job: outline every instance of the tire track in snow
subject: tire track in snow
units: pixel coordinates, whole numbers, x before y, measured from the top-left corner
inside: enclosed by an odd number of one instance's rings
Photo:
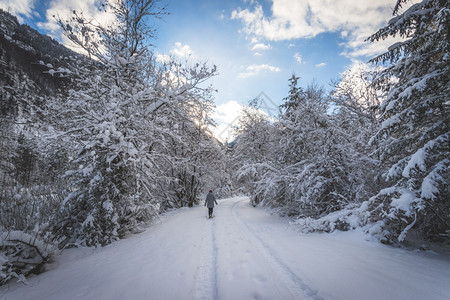
[[[209,219],[205,224],[205,230],[202,230],[202,240],[199,252],[200,261],[195,276],[195,285],[193,290],[191,291],[189,299],[200,299],[205,300],[218,299],[217,278],[217,250],[214,232],[215,232],[215,219],[212,219],[212,225]]]
[[[243,221],[236,209],[238,205],[247,200],[242,200],[235,203],[232,207],[232,214],[236,222],[240,224],[245,235],[252,241],[255,247],[270,266],[279,276],[280,279],[284,282],[295,299],[310,299],[323,300],[323,298],[318,295],[318,291],[313,289],[302,281],[289,267],[273,254],[273,250]]]

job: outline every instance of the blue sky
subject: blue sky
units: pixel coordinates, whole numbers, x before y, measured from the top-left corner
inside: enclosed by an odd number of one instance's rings
[[[170,14],[157,23],[157,37],[154,43],[155,52],[160,55],[171,54],[182,59],[189,55],[191,61],[205,61],[218,66],[219,75],[213,78],[210,83],[219,91],[215,96],[215,101],[218,108],[215,118],[222,125],[221,130],[234,121],[239,107],[263,92],[271,99],[274,105],[281,104],[288,91],[288,80],[293,72],[301,77],[300,85],[305,86],[313,80],[330,90],[330,81],[338,79],[340,74],[357,60],[364,61],[384,51],[391,42],[372,44],[364,43],[364,39],[381,27],[390,19],[395,0],[257,0],[167,0],[160,3],[166,3]],[[7,9],[18,16],[19,20],[63,42],[57,26],[51,16],[57,13],[61,15],[67,14],[74,9],[82,9],[85,14],[101,18],[95,8],[96,0],[0,0],[0,8]]]
[[[314,79],[323,84],[328,86],[331,79],[336,79],[339,75],[352,62],[349,58],[336,54],[341,51],[338,44],[342,42],[338,33],[324,33],[312,39],[293,39],[278,41],[272,41],[262,38],[252,41],[255,37],[243,32],[243,25],[241,20],[232,17],[233,12],[248,6],[244,1],[195,1],[195,6],[189,1],[171,0],[168,5],[172,15],[166,17],[158,31],[158,37],[154,44],[158,52],[168,53],[174,49],[179,49],[183,46],[188,46],[194,59],[205,60],[218,66],[219,74],[211,83],[220,91],[216,97],[217,105],[232,100],[244,104],[263,91],[276,102],[280,102],[287,95],[288,87],[288,80],[293,72],[300,76],[302,84],[306,84]],[[270,14],[270,6],[268,1],[263,1],[264,7]]]

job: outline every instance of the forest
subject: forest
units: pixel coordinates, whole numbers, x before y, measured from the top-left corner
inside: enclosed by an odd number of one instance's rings
[[[115,14],[115,23],[107,25],[93,22],[75,10],[70,20],[57,20],[65,35],[82,50],[82,54],[74,52],[18,22],[15,17],[0,10],[0,266],[0,285],[13,278],[23,280],[27,275],[39,273],[56,252],[70,247],[105,246],[130,234],[142,232],[165,211],[197,205],[207,190],[214,189],[216,196],[249,195],[253,206],[264,207],[291,220],[302,232],[348,230],[360,227],[383,243],[396,246],[432,243],[448,244],[450,231],[450,192],[449,187],[450,137],[450,70],[449,39],[450,10],[446,0],[427,0],[407,7],[407,0],[397,0],[390,23],[368,37],[368,42],[376,42],[392,36],[401,36],[405,41],[394,44],[384,53],[365,64],[358,64],[347,70],[329,92],[314,82],[304,87],[298,85],[301,74],[293,74],[286,82],[290,89],[280,108],[279,118],[275,121],[259,109],[261,104],[256,98],[242,112],[233,143],[221,143],[213,135],[214,88],[207,81],[218,73],[217,67],[204,62],[181,63],[174,58],[166,61],[158,60],[149,44],[157,33],[147,20],[162,17],[168,12],[156,1],[110,1],[102,8]]]

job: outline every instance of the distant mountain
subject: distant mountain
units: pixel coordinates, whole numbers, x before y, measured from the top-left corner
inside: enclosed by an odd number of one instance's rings
[[[15,115],[21,106],[26,106],[25,102],[34,101],[42,101],[42,98],[62,90],[71,82],[68,69],[67,68],[70,63],[85,59],[85,57],[65,47],[50,37],[42,34],[28,26],[19,24],[16,17],[0,9],[0,116],[11,115]]]

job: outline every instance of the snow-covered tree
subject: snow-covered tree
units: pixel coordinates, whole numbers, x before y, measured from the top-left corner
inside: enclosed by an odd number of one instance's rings
[[[211,87],[202,88],[198,86],[196,81],[206,74],[208,79],[214,72],[216,68],[210,69],[205,65],[197,63],[190,67],[171,61],[166,73],[168,76],[165,80],[165,86],[192,86],[192,88],[179,95],[177,100],[168,110],[165,118],[161,119],[165,124],[166,131],[163,132],[165,142],[159,150],[164,153],[167,160],[160,169],[165,170],[165,176],[172,179],[165,183],[163,189],[165,194],[163,204],[163,209],[176,207],[191,206],[198,202],[199,195],[203,193],[205,189],[218,188],[219,174],[223,167],[224,159],[224,153],[210,131],[208,126],[213,124],[211,117],[213,109],[213,104],[210,98],[212,91]]]
[[[117,0],[106,2],[103,8],[114,16],[114,20],[108,25],[84,18],[82,13],[74,12],[72,20],[58,20],[67,37],[83,49],[93,59],[70,70],[77,87],[71,90],[67,98],[58,106],[61,120],[58,125],[60,144],[68,137],[75,141],[73,157],[73,168],[65,173],[72,181],[71,191],[62,203],[63,212],[59,223],[53,231],[63,243],[76,243],[88,245],[104,245],[134,230],[141,224],[151,221],[159,211],[161,200],[161,189],[165,187],[164,182],[174,180],[168,177],[163,167],[174,162],[165,150],[170,143],[166,138],[170,135],[180,138],[173,132],[169,132],[168,124],[178,124],[180,119],[190,119],[181,108],[198,96],[198,85],[213,75],[215,69],[199,64],[181,74],[175,74],[165,66],[160,66],[153,58],[149,42],[154,33],[147,18],[158,17],[164,12],[164,8],[159,8],[156,1]]]
[[[222,179],[220,172],[224,163],[220,146],[205,127],[210,123],[212,87],[204,87],[204,82],[216,73],[216,67],[199,63],[187,67],[173,61],[163,64],[155,59],[149,45],[155,32],[147,25],[166,11],[158,7],[156,1],[113,1],[105,2],[102,8],[112,16],[110,24],[84,18],[83,14],[75,11],[71,20],[58,20],[69,39],[82,48],[87,56],[78,55],[53,42],[44,44],[49,53],[62,53],[61,57],[50,62],[32,61],[38,70],[33,78],[17,70],[12,59],[2,71],[0,96],[0,285],[15,277],[22,281],[28,274],[40,272],[56,246],[62,248],[77,245],[104,245],[130,232],[140,230],[138,225],[150,222],[164,209],[167,202],[177,198],[176,191],[184,189],[181,206],[193,203],[204,189],[219,186]],[[8,48],[0,53],[0,62],[11,53]],[[43,80],[42,76],[64,78],[59,81]],[[27,36],[26,30],[18,33],[19,37]],[[46,90],[47,81],[53,84]],[[187,175],[180,181],[179,174]]]
[[[233,157],[239,168],[237,172],[239,178],[246,188],[244,191],[252,196],[253,203],[272,208],[281,214],[296,217],[299,223],[308,223],[307,230],[334,230],[335,228],[346,229],[357,226],[355,222],[350,223],[343,219],[331,221],[319,218],[344,210],[347,216],[367,198],[372,185],[371,176],[375,170],[373,160],[368,158],[369,148],[365,146],[371,129],[361,130],[361,126],[366,126],[376,118],[362,113],[367,107],[365,101],[350,103],[354,111],[342,105],[335,113],[330,113],[330,99],[322,88],[313,82],[305,90],[298,85],[298,77],[294,75],[289,80],[289,94],[281,108],[284,110],[278,121],[270,122],[254,113],[247,115],[240,129],[238,141],[233,149]],[[354,89],[344,97],[356,97]],[[343,81],[341,87],[348,83]],[[368,88],[365,84],[362,88]],[[334,101],[334,107],[338,101]]]
[[[374,78],[378,69],[372,67],[368,64],[357,61],[343,73],[339,81],[334,84],[334,88],[331,94],[331,101],[340,108],[344,108],[358,117],[361,122],[367,121],[376,124],[379,114],[380,102],[383,95],[376,90],[373,84]],[[360,124],[364,127],[370,128],[369,124]]]
[[[4,41],[13,42],[12,38],[3,36],[6,26],[1,29],[0,62],[2,66],[0,79],[0,217],[0,286],[12,278],[23,280],[28,274],[41,272],[43,266],[49,258],[50,252],[43,250],[47,247],[52,248],[51,239],[46,236],[49,230],[49,222],[59,207],[54,199],[55,185],[47,184],[47,174],[39,168],[44,159],[45,154],[41,152],[44,142],[40,138],[40,130],[47,125],[43,120],[40,109],[48,99],[35,78],[31,78],[29,73],[24,72],[27,68],[26,63],[12,55],[14,47]]]
[[[277,156],[282,166],[275,180],[279,182],[280,191],[275,193],[285,201],[285,208],[288,214],[315,217],[341,209],[353,201],[350,186],[352,185],[349,167],[354,156],[353,150],[343,146],[348,143],[350,135],[341,129],[332,116],[327,114],[328,104],[324,90],[320,87],[313,83],[304,90],[297,86],[297,77],[293,76],[290,80],[290,93],[283,105],[286,109],[280,120],[281,136],[279,143],[279,152]]]
[[[369,145],[368,141],[374,133],[378,130],[379,126],[380,105],[385,94],[376,90],[374,86],[374,80],[376,75],[380,68],[374,68],[365,63],[359,62],[355,62],[352,66],[343,73],[339,81],[335,83],[334,88],[330,94],[331,105],[335,108],[332,115],[337,127],[346,132],[349,137],[341,146],[356,152],[353,160],[359,166],[356,177],[361,179],[361,182],[365,182],[364,187],[360,186],[360,191],[358,197],[354,201],[359,202],[377,191],[377,180],[379,171],[378,161],[368,157],[375,149],[374,145]]]
[[[276,140],[276,133],[277,129],[269,119],[268,115],[257,109],[258,105],[256,102],[251,105],[243,108],[241,114],[235,133],[237,137],[235,144],[232,150],[231,158],[233,162],[232,175],[233,173],[233,180],[239,188],[239,191],[251,195],[251,200],[254,205],[258,204],[261,200],[256,191],[256,188],[264,173],[271,168],[271,162],[273,158],[272,154],[274,149],[271,144]]]
[[[425,0],[405,8],[402,13],[403,6],[407,4],[407,0],[398,0],[394,8],[394,17],[383,27],[368,39],[373,42],[397,35],[402,37],[404,41],[393,44],[387,52],[373,59],[373,62],[391,62],[389,66],[378,75],[378,88],[389,93],[381,106],[381,129],[373,136],[372,143],[377,144],[376,158],[380,158],[385,168],[384,177],[387,186],[367,202],[370,213],[370,221],[376,223],[381,240],[387,242],[404,241],[409,231],[414,229],[427,239],[436,239],[449,238],[450,214],[449,171],[450,161],[449,138],[450,134],[449,121],[450,70],[449,37],[450,12],[448,0]]]

